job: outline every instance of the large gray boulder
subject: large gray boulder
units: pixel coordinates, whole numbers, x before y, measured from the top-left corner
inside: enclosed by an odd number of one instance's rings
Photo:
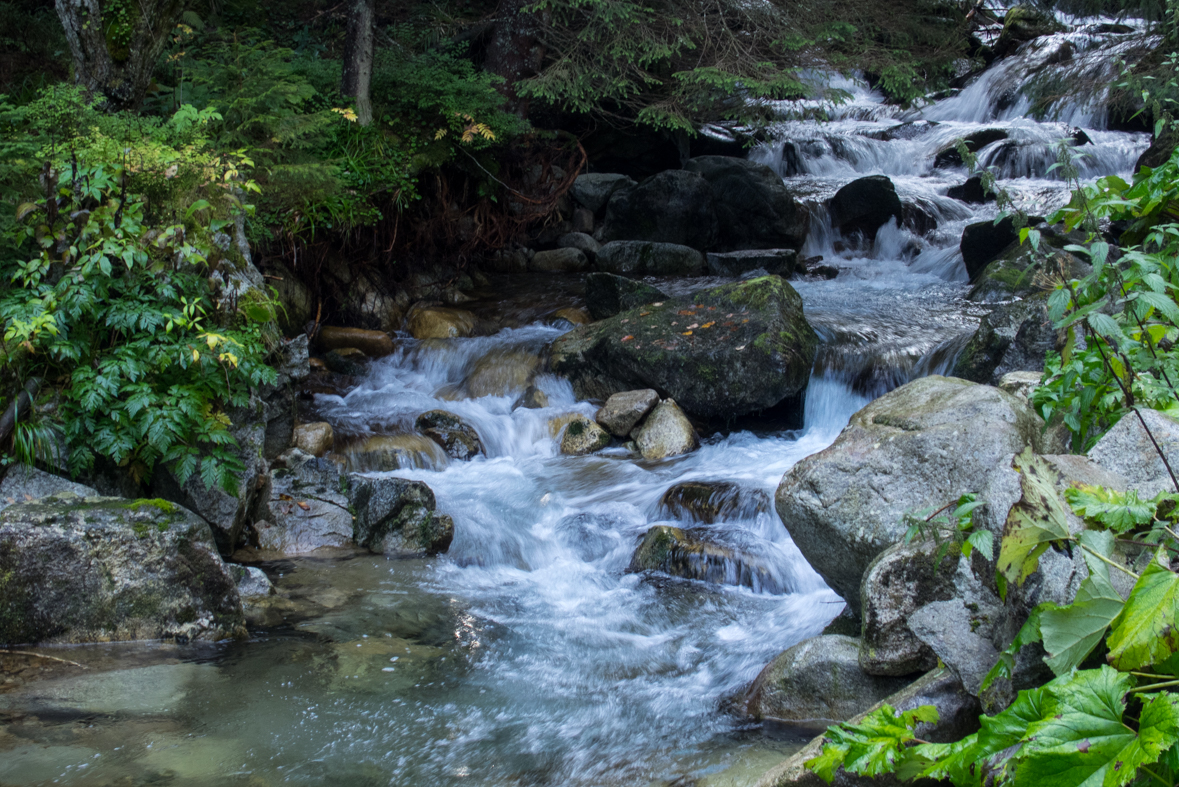
[[[70,492],[81,497],[98,496],[98,491],[88,486],[71,481],[64,477],[48,473],[34,467],[11,466],[0,484],[0,511],[13,504],[31,502],[62,492]]]
[[[354,541],[357,545],[375,552],[396,557],[409,557],[444,553],[449,547],[454,535],[454,524],[449,516],[437,512],[435,498],[431,489],[422,482],[392,477],[369,477],[351,473],[347,478],[349,483],[349,502],[355,513]]]
[[[602,231],[602,241],[639,240],[677,244],[703,250],[713,247],[718,235],[718,223],[713,192],[707,180],[698,173],[681,170],[668,170],[648,178],[636,187],[617,190],[609,199]]]
[[[291,556],[309,553],[319,549],[344,547],[352,545],[353,519],[347,495],[347,483],[337,463],[317,458],[293,448],[281,457],[282,467],[274,468],[268,508],[260,520],[254,523],[254,542],[267,557]]]
[[[931,724],[923,723],[917,726],[916,733],[919,738],[936,743],[947,743],[958,740],[978,730],[981,708],[977,698],[966,692],[954,674],[949,669],[938,669],[927,674],[848,721],[854,725],[883,704],[888,704],[898,712],[910,711],[923,705],[935,705],[939,714],[939,721]],[[805,766],[805,762],[820,755],[825,738],[821,735],[812,740],[801,750],[769,771],[757,782],[755,787],[830,787]],[[835,774],[834,787],[899,787],[903,782],[891,776],[862,777],[847,773],[841,769]]]
[[[178,641],[213,640],[245,636],[244,615],[235,580],[220,557],[208,524],[192,513],[167,501],[96,497],[81,498],[67,491],[35,502],[11,505],[0,514],[0,644],[105,642],[126,640],[163,639]]]
[[[743,159],[721,156],[701,156],[688,161],[685,166],[686,171],[699,173],[711,186],[719,228],[716,246],[717,250],[800,248],[805,239],[809,223],[809,213],[790,193],[779,176],[766,165]]]
[[[988,505],[975,512],[975,522],[1000,536],[1009,508],[1020,495],[1018,476],[1011,467],[1011,458],[1027,446],[1043,451],[1042,420],[1022,401],[1002,390],[952,378],[932,376],[915,380],[877,399],[854,415],[833,445],[803,460],[786,473],[776,493],[776,509],[801,552],[832,589],[859,611],[861,580],[870,563],[886,549],[901,540],[907,529],[903,514],[929,507],[937,509],[966,493],[977,492]]]
[[[862,626],[859,661],[861,667],[867,674],[901,676],[930,670],[937,666],[937,655],[909,629],[909,616],[923,605],[952,598],[954,594],[953,579],[960,553],[953,544],[944,548],[930,540],[918,540],[911,544],[899,543],[885,550],[870,564],[863,578],[860,591]],[[939,551],[942,559],[937,561]]]
[[[619,392],[649,387],[674,400],[687,412],[698,416],[726,418],[766,409],[801,393],[807,385],[818,341],[816,334],[804,318],[801,300],[789,283],[774,275],[709,289],[623,312],[614,317],[582,326],[560,337],[551,348],[551,370],[570,379],[579,398],[604,399]]]
[[[1130,488],[1137,489],[1141,498],[1152,497],[1163,491],[1176,492],[1175,485],[1167,468],[1154,446],[1155,441],[1166,456],[1172,470],[1179,476],[1179,422],[1158,411],[1140,408],[1141,422],[1135,413],[1128,413],[1094,445],[1087,455],[1097,465],[1126,479]],[[1143,428],[1143,420],[1147,428]]]
[[[705,256],[693,248],[681,244],[640,240],[618,240],[607,243],[601,247],[597,255],[596,266],[599,271],[626,276],[672,275],[681,276],[703,276],[707,269]]]
[[[904,687],[910,681],[902,678],[873,676],[864,673],[859,666],[859,643],[855,638],[838,635],[824,635],[806,640],[783,652],[761,672],[748,693],[746,711],[756,719],[769,718],[790,721],[823,720],[841,721],[849,719]]]

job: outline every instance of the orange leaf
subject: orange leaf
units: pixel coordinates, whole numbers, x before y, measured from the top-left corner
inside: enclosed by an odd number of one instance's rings
[[[710,321],[701,326],[703,328],[709,328],[714,327],[715,323],[714,321]]]
[[[689,316],[693,315],[693,311],[690,309],[685,309],[677,312],[677,314],[681,315],[685,315]]]
[[[296,504],[305,511],[310,510],[310,506],[307,502],[300,501]]]
[[[692,335],[693,331],[692,330],[688,330],[688,331],[682,333],[681,335],[688,336]]]
[[[289,495],[285,494],[279,494],[279,499],[285,501],[290,501],[294,499]]]
[[[620,340],[624,342],[632,340],[635,337],[632,335],[626,335]]]

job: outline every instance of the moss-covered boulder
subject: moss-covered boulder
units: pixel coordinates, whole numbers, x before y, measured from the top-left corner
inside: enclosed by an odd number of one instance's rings
[[[160,638],[182,642],[245,636],[244,615],[235,580],[221,559],[208,524],[189,511],[166,501],[80,496],[65,492],[35,502],[11,505],[0,514],[0,644],[101,642]]]
[[[560,447],[561,454],[576,456],[590,454],[607,447],[611,441],[611,435],[594,421],[585,416],[579,414],[566,425],[561,438]]]
[[[374,478],[353,474],[348,476],[350,504],[355,513],[354,541],[357,545],[378,553],[398,557],[433,555],[445,552],[449,547],[454,535],[454,525],[451,517],[437,512],[435,498],[431,489],[422,482],[390,477]]]
[[[622,391],[650,388],[673,398],[687,413],[710,418],[728,418],[769,408],[804,392],[819,340],[804,317],[801,299],[789,283],[777,276],[768,276],[710,289],[625,311],[611,318],[580,327],[558,339],[552,347],[551,370],[570,379],[578,397],[603,399]]]
[[[1040,37],[1064,31],[1065,27],[1060,23],[1050,11],[1045,11],[1029,4],[1020,4],[1009,9],[1004,18],[1004,26],[995,46],[995,51],[1000,57],[1012,54],[1024,43]]]

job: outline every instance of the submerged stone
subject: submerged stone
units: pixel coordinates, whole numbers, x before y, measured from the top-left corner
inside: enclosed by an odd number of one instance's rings
[[[415,422],[415,428],[434,441],[452,458],[460,460],[469,460],[483,452],[483,446],[476,430],[459,416],[443,410],[432,410],[418,416]]]
[[[672,517],[709,524],[731,518],[750,518],[771,509],[769,496],[763,491],[744,487],[736,483],[719,481],[687,481],[670,486],[660,498],[661,511]]]
[[[661,525],[651,528],[642,538],[633,555],[627,571],[634,573],[656,571],[676,577],[713,583],[748,587],[757,592],[776,593],[787,592],[781,579],[762,558],[713,540],[705,529],[683,529]]]

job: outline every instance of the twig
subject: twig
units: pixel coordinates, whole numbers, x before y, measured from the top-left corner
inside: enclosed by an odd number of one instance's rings
[[[66,664],[84,669],[88,669],[86,666],[77,662],[34,652],[5,649],[0,649],[0,653],[15,655],[21,655],[30,656]]]

